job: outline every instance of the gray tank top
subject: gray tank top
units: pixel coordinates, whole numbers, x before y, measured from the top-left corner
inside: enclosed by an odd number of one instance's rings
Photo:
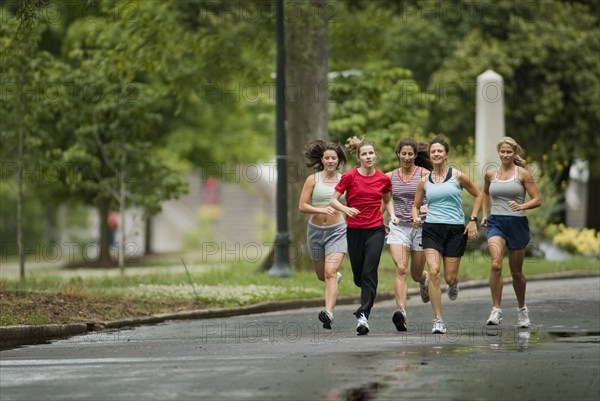
[[[519,167],[515,165],[515,172],[514,176],[506,180],[499,180],[497,173],[493,178],[489,187],[489,191],[491,199],[491,215],[516,216],[520,217],[525,215],[523,211],[514,211],[509,207],[508,202],[512,200],[520,204],[524,203],[525,197],[525,188],[519,179],[518,171]]]

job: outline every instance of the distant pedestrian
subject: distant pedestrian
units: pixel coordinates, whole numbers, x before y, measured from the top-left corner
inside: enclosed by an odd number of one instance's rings
[[[366,335],[369,331],[368,319],[376,296],[378,281],[378,268],[385,239],[384,219],[381,210],[382,199],[394,225],[399,222],[394,212],[391,191],[392,187],[389,178],[382,172],[375,168],[375,163],[377,156],[373,143],[353,137],[347,140],[346,148],[355,153],[361,166],[352,169],[343,174],[329,203],[335,209],[347,214],[347,232],[348,252],[353,272],[354,283],[361,289],[361,304],[354,314],[357,318],[357,335]],[[342,194],[346,194],[346,207],[339,201]]]
[[[500,325],[503,320],[503,312],[501,308],[503,285],[502,271],[505,249],[508,248],[508,258],[512,279],[512,285],[518,302],[517,323],[519,327],[525,328],[530,326],[529,312],[525,303],[526,283],[526,278],[523,273],[523,265],[526,247],[530,239],[529,223],[523,211],[541,206],[541,197],[531,173],[525,169],[525,161],[521,156],[522,148],[515,140],[509,137],[505,137],[496,145],[501,165],[488,170],[485,175],[482,206],[482,226],[487,227],[487,241],[488,249],[491,259],[491,268],[489,278],[493,307],[487,322],[488,325]],[[530,200],[525,202],[525,192],[529,195]],[[491,212],[489,209],[491,197]]]
[[[467,175],[458,170],[448,166],[449,146],[443,138],[435,137],[429,141],[429,156],[433,166],[431,173],[421,179],[417,188],[412,214],[415,226],[423,226],[422,238],[425,255],[429,271],[429,294],[434,314],[432,334],[446,334],[446,327],[442,317],[440,275],[441,266],[443,261],[445,283],[448,285],[446,291],[450,300],[456,300],[459,291],[458,276],[460,262],[466,248],[467,239],[474,240],[477,236],[477,215],[480,209],[482,196],[479,190]],[[465,218],[462,206],[462,188],[467,190],[475,199],[470,219],[465,228]],[[427,199],[427,221],[423,224],[419,211],[425,195]]]
[[[347,250],[346,227],[344,214],[329,205],[329,201],[334,192],[334,188],[340,180],[342,174],[337,170],[346,163],[345,153],[340,145],[319,140],[309,142],[306,146],[304,155],[307,160],[307,167],[314,167],[317,171],[306,178],[299,200],[299,212],[310,214],[307,229],[308,250],[313,263],[313,267],[318,279],[325,282],[325,309],[319,313],[318,317],[325,329],[331,329],[334,318],[333,314],[338,294],[338,285],[342,275],[338,270]]]
[[[421,298],[424,303],[429,302],[428,288],[429,282],[428,273],[424,270],[425,258],[422,246],[422,227],[413,227],[412,210],[418,184],[423,177],[430,173],[432,165],[426,150],[426,144],[419,144],[412,138],[405,138],[400,140],[396,147],[395,152],[399,162],[399,167],[386,174],[390,179],[392,184],[392,194],[395,214],[398,219],[398,224],[390,224],[390,230],[387,239],[390,249],[390,253],[396,268],[394,283],[394,290],[397,309],[392,316],[392,321],[398,331],[407,331],[407,319],[406,306],[408,285],[407,284],[408,265],[410,259],[410,270],[412,279],[419,284]],[[425,221],[426,205],[426,198],[419,207],[421,221]]]
[[[107,222],[109,231],[109,247],[116,247],[117,243],[116,241],[117,233],[119,225],[119,221],[117,215],[114,211],[110,210],[109,210],[107,218]]]

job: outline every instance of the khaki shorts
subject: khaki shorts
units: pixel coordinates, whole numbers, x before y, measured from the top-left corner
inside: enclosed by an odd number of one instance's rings
[[[422,242],[422,227],[417,228],[410,226],[402,225],[398,225],[391,223],[389,225],[390,231],[387,238],[387,244],[398,244],[406,247],[411,250],[418,251],[423,251]]]

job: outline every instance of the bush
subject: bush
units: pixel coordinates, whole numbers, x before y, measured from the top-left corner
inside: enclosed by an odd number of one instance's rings
[[[551,224],[544,231],[544,235],[552,241],[557,246],[573,253],[588,256],[600,257],[600,233],[593,229],[587,228],[579,229],[567,227],[563,224]]]

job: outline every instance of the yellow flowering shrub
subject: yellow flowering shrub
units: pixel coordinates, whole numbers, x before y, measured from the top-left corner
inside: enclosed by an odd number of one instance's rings
[[[600,232],[596,232],[596,230],[588,228],[579,229],[567,227],[563,224],[552,224],[547,227],[544,233],[547,238],[550,238],[555,245],[570,252],[588,256],[600,257]]]

